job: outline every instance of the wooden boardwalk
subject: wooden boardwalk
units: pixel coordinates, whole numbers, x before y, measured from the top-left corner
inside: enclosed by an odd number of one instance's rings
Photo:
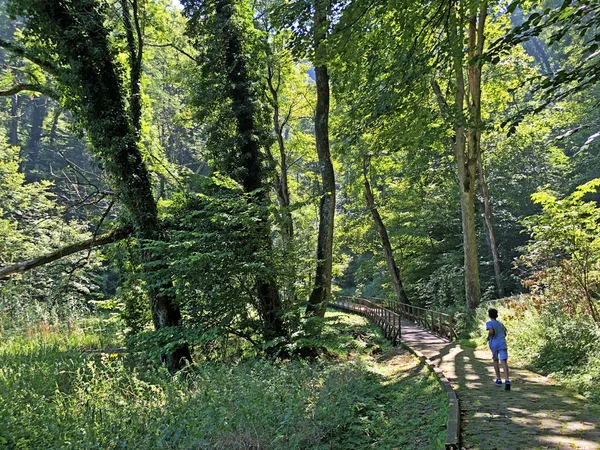
[[[461,412],[461,448],[468,449],[528,450],[533,449],[575,449],[600,450],[600,408],[568,388],[556,384],[546,377],[518,367],[511,367],[512,391],[504,391],[502,386],[496,386],[490,351],[486,349],[463,348],[458,343],[445,340],[407,321],[402,320],[401,343],[424,356],[445,376],[458,396]]]

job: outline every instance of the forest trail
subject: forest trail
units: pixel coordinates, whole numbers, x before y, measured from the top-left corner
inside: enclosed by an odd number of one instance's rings
[[[600,449],[600,411],[592,409],[589,402],[568,388],[555,384],[546,377],[518,367],[511,367],[512,390],[507,392],[494,384],[495,377],[489,351],[462,347],[456,343],[443,340],[409,322],[402,321],[402,343],[423,354],[442,370],[456,392],[460,402],[462,426],[461,431],[462,449],[520,449]]]

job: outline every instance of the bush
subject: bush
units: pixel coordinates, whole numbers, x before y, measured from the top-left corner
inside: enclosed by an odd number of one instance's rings
[[[542,295],[560,306],[565,314],[586,316],[600,324],[600,314],[598,310],[598,301],[600,293],[600,207],[593,201],[585,201],[586,195],[595,193],[600,184],[600,177],[576,188],[574,192],[563,199],[559,199],[550,192],[540,191],[532,196],[533,201],[542,206],[542,213],[525,219],[525,224],[532,237],[520,261],[520,266],[526,270],[527,277],[524,283],[533,293]]]

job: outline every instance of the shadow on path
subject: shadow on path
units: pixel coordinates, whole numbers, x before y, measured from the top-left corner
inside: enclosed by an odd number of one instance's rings
[[[489,351],[466,348],[443,340],[408,322],[402,321],[402,342],[424,354],[443,371],[455,390],[460,401],[462,417],[462,446],[467,449],[589,449],[600,450],[600,409],[593,410],[588,401],[571,390],[553,383],[545,377],[523,369],[511,367],[512,390],[508,392],[494,384],[494,372]]]

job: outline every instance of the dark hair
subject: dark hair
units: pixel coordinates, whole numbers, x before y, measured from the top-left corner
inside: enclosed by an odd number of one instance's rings
[[[496,319],[498,316],[498,311],[496,309],[492,308],[491,307],[488,311],[488,314],[491,319]]]

